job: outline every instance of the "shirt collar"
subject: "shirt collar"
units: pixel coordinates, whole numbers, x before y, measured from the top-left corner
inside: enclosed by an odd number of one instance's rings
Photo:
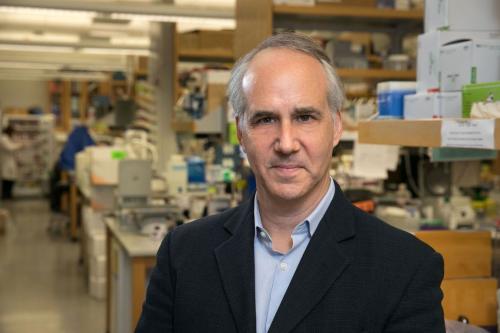
[[[335,192],[335,186],[333,181],[330,177],[330,184],[328,190],[321,200],[312,212],[306,218],[303,223],[298,224],[296,228],[301,225],[305,223],[308,227],[311,238],[318,226],[320,222],[327,210],[334,196]],[[256,194],[254,197],[254,224],[256,229],[256,233],[260,230],[265,230],[262,224],[258,202]]]

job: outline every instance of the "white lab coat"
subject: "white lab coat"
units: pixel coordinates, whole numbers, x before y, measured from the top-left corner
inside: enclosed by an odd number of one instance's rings
[[[18,167],[15,154],[18,150],[22,148],[22,144],[15,142],[6,134],[2,134],[0,137],[0,152],[1,172],[1,176],[3,180],[10,180],[15,181],[18,177]]]

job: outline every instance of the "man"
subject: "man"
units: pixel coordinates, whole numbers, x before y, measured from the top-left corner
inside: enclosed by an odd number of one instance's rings
[[[393,228],[353,207],[329,176],[331,154],[342,133],[340,113],[342,94],[339,82],[331,65],[322,50],[306,37],[289,33],[270,37],[238,62],[234,67],[228,91],[236,116],[239,139],[256,177],[257,190],[254,198],[234,209],[179,227],[167,236],[158,253],[157,265],[152,274],[143,310],[136,332],[302,332],[445,332],[442,308],[440,284],[443,276],[443,264],[441,256],[409,234]]]

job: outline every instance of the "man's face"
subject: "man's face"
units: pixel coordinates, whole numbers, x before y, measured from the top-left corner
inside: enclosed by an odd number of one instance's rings
[[[243,119],[237,119],[238,127],[238,137],[247,155],[251,166],[256,176],[258,192],[265,198],[283,200],[293,200],[318,197],[329,182],[329,169],[332,151],[339,139],[342,131],[340,116],[336,113],[333,117],[327,102],[327,85],[326,76],[320,63],[315,59],[305,54],[291,50],[274,48],[261,51],[251,62],[243,81],[243,89],[249,105]]]

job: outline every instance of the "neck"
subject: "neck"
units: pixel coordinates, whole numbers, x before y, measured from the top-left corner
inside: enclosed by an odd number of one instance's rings
[[[305,219],[317,206],[328,190],[330,185],[330,177],[326,177],[318,186],[317,190],[300,198],[292,200],[286,200],[267,195],[265,191],[257,191],[257,196],[261,220],[264,227],[269,233],[273,240],[273,245],[276,241],[282,244],[291,244],[291,235],[294,229],[298,224],[302,223]]]

